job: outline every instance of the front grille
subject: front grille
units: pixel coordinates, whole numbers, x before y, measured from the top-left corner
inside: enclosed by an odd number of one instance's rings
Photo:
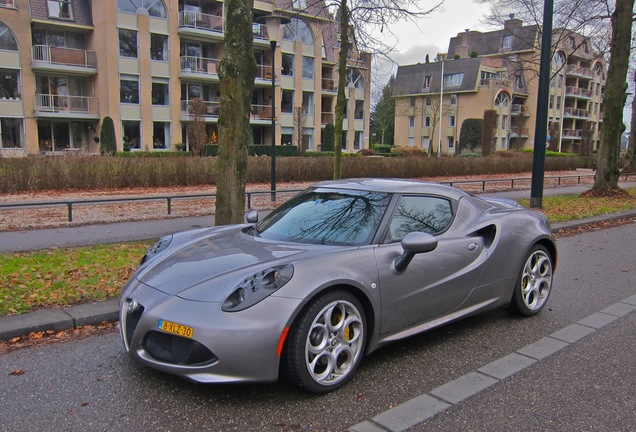
[[[212,352],[202,345],[194,340],[178,336],[156,331],[152,331],[147,334],[143,344],[146,351],[151,357],[163,362],[182,365],[193,365],[207,363],[211,363],[217,360],[216,356]]]
[[[132,312],[127,312],[126,316],[125,331],[125,335],[128,346],[130,346],[134,335],[135,330],[144,311],[144,307],[140,305]]]

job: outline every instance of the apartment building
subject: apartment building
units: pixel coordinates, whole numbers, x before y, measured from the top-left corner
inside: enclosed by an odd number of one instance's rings
[[[499,150],[534,148],[534,128],[536,115],[541,34],[537,26],[523,26],[521,20],[512,18],[506,21],[503,29],[489,32],[465,31],[450,40],[448,54],[434,62],[402,66],[398,68],[393,94],[396,99],[395,140],[397,145],[419,146],[436,154],[451,155],[457,153],[462,122],[469,118],[483,118],[485,110],[494,110],[497,114],[494,149]],[[553,31],[553,43],[556,48],[551,67],[548,120],[547,145],[550,150],[587,154],[598,147],[602,130],[602,101],[606,76],[606,65],[601,55],[592,49],[590,40],[577,33],[562,29]]]
[[[37,154],[98,153],[101,122],[108,115],[115,123],[118,149],[122,151],[124,139],[133,151],[163,151],[189,147],[188,128],[194,117],[190,108],[193,99],[202,99],[205,106],[204,118],[209,142],[215,145],[220,139],[217,128],[221,91],[218,71],[224,48],[226,6],[223,1],[211,0],[0,0],[0,151],[4,157]],[[278,145],[301,144],[311,150],[319,150],[325,124],[334,122],[337,87],[338,26],[326,9],[297,0],[255,0],[253,52],[258,66],[252,103],[251,124],[254,144],[270,144],[272,132]],[[353,152],[368,146],[371,55],[353,50],[349,54],[346,89],[348,101],[342,150]],[[275,52],[271,50],[266,27],[255,20],[274,13],[290,18]],[[272,131],[272,72],[275,78],[276,126]]]

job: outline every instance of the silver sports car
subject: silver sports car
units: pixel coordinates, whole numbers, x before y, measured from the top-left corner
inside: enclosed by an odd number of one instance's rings
[[[546,216],[526,209],[511,200],[481,198],[445,185],[423,182],[380,179],[353,179],[319,183],[298,194],[260,221],[254,211],[247,215],[247,224],[199,229],[178,233],[160,239],[147,253],[132,278],[123,286],[120,302],[121,335],[129,355],[144,364],[201,383],[276,381],[281,370],[291,382],[312,392],[326,393],[342,386],[352,377],[363,356],[388,343],[487,310],[502,307],[525,316],[535,315],[547,304],[558,254]]]

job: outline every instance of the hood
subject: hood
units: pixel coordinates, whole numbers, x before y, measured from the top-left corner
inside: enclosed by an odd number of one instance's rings
[[[250,276],[260,269],[278,263],[289,263],[299,255],[311,251],[318,254],[320,250],[328,250],[333,248],[318,245],[298,244],[273,242],[246,234],[239,227],[234,229],[210,230],[207,235],[199,236],[189,242],[169,247],[149,262],[146,268],[141,270],[137,277],[139,281],[169,295],[177,295],[188,289],[205,284],[206,299],[210,301],[222,301],[241,279]]]

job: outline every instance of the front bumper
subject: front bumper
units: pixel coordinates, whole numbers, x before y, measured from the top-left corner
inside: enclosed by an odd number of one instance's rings
[[[232,313],[222,312],[220,303],[190,301],[174,296],[170,296],[141,283],[134,281],[126,287],[120,300],[120,330],[126,349],[131,357],[143,364],[196,382],[207,383],[252,382],[274,382],[278,377],[280,359],[276,354],[283,330],[290,325],[296,310],[300,308],[302,300],[276,297],[271,296],[248,309]],[[159,328],[161,319],[193,328],[192,339],[165,332]],[[136,306],[129,308],[129,304],[134,301]]]

